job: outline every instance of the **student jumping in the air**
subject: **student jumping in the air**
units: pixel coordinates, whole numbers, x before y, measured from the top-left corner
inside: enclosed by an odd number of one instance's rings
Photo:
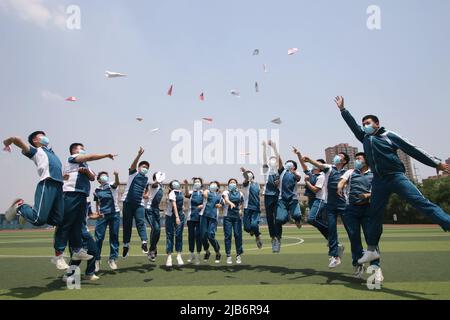
[[[236,263],[241,265],[242,261],[243,248],[241,210],[241,205],[244,200],[244,195],[238,188],[238,183],[236,179],[230,179],[228,182],[228,189],[223,192],[224,205],[223,214],[223,223],[225,242],[225,249],[227,257],[226,264],[232,264],[231,250],[232,238],[234,234],[236,250]]]
[[[46,224],[59,227],[63,222],[64,213],[63,190],[63,181],[62,164],[60,160],[49,146],[49,139],[43,131],[37,131],[30,134],[28,138],[28,144],[18,137],[11,137],[3,141],[6,150],[11,150],[10,147],[13,144],[22,150],[22,154],[34,162],[38,170],[39,180],[35,193],[35,203],[33,207],[25,203],[23,199],[19,199],[15,200],[10,208],[5,213],[5,218],[8,222],[14,220],[19,213],[22,224],[26,221],[35,226],[42,226]],[[67,269],[68,265],[63,259],[64,263],[60,265],[62,269]],[[80,258],[86,258],[81,255]]]
[[[59,270],[65,269],[66,264],[62,256],[68,242],[73,252],[72,260],[90,260],[92,257],[85,252],[82,247],[82,225],[86,218],[87,206],[87,199],[90,194],[90,181],[95,181],[95,175],[88,165],[88,162],[95,161],[108,158],[114,160],[115,155],[111,154],[87,154],[85,147],[82,143],[72,143],[69,148],[70,156],[63,171],[64,175],[64,183],[63,187],[64,197],[64,215],[63,224],[55,229],[55,256],[53,260]]]
[[[172,255],[174,247],[174,241],[175,243],[175,249],[177,253],[177,260],[178,266],[185,265],[181,255],[183,243],[183,233],[185,221],[185,215],[183,211],[184,203],[184,197],[179,180],[174,180],[169,183],[169,192],[167,202],[165,217],[166,243],[166,250],[167,256],[166,267],[172,267]]]
[[[119,253],[119,231],[121,218],[120,217],[120,210],[118,202],[118,188],[120,184],[118,172],[114,172],[114,182],[110,184],[109,174],[103,170],[97,176],[97,181],[101,185],[94,190],[94,200],[96,203],[96,212],[99,213],[100,217],[96,222],[95,231],[95,235],[97,247],[97,253],[95,267],[97,273],[100,269],[101,255],[103,242],[105,238],[106,230],[109,227],[109,234],[110,254],[108,262],[109,267],[113,270],[117,270],[117,261]]]
[[[144,254],[148,254],[147,234],[145,220],[145,211],[143,197],[148,181],[147,175],[150,167],[149,161],[139,161],[145,150],[141,147],[139,150],[137,155],[131,164],[129,170],[129,177],[125,191],[122,197],[123,205],[123,257],[126,258],[129,253],[132,233],[133,219],[135,220],[136,226],[141,242],[141,249]]]
[[[220,246],[218,242],[215,237],[218,221],[218,209],[222,207],[223,201],[219,190],[220,186],[219,182],[213,180],[210,184],[208,189],[203,192],[203,205],[204,207],[201,213],[200,221],[200,225],[202,241],[204,246],[205,252],[204,260],[207,262],[210,256],[209,245],[212,246],[216,254],[215,263],[220,263],[221,256],[220,251]]]
[[[367,164],[366,155],[362,152],[355,154],[355,168],[351,169],[344,173],[338,185],[338,194],[345,197],[347,201],[346,211],[344,216],[345,220],[346,228],[351,244],[352,260],[352,264],[354,268],[354,276],[361,279],[365,271],[365,267],[357,262],[363,255],[363,246],[361,240],[361,227],[363,231],[365,239],[367,239],[367,230],[369,222],[370,212],[371,182],[372,184],[373,174]],[[371,262],[372,267],[375,272],[375,278],[376,282],[380,283],[384,280],[382,272],[379,266],[380,261],[378,259]]]
[[[189,250],[190,254],[187,262],[190,263],[194,261],[195,265],[200,265],[200,255],[202,248],[202,240],[200,226],[200,213],[203,208],[203,182],[202,178],[192,178],[193,184],[193,190],[190,191],[188,187],[188,181],[186,180],[184,181],[185,185],[185,197],[189,199],[189,210],[187,216],[188,236],[189,246]]]
[[[263,142],[263,172],[265,183],[263,192],[264,196],[264,202],[269,233],[272,241],[272,253],[280,253],[280,244],[282,233],[282,225],[276,222],[276,213],[279,195],[279,191],[278,186],[279,182],[278,165],[278,160],[276,156],[271,156],[268,161],[267,156],[267,147],[266,142]],[[269,147],[275,146],[274,142],[270,141],[268,143]]]
[[[308,162],[317,167],[324,172],[325,176],[326,194],[325,198],[326,200],[326,205],[325,209],[327,214],[328,230],[329,264],[329,268],[335,268],[341,264],[343,254],[345,247],[338,242],[337,225],[337,219],[340,215],[345,228],[345,221],[344,217],[346,205],[346,201],[345,198],[337,193],[337,187],[342,175],[346,172],[345,167],[349,161],[349,156],[343,152],[339,152],[333,159],[333,164],[331,165],[318,162],[307,157],[303,157],[303,161]]]
[[[92,258],[87,261],[86,272],[85,270],[84,280],[92,281],[96,281],[100,279],[96,274],[96,257],[98,253],[97,243],[90,233],[87,226],[87,219],[95,220],[102,219],[103,215],[98,212],[94,213],[92,212],[90,203],[87,203],[87,214],[82,224],[82,246]],[[69,268],[66,272],[63,277],[63,281],[69,284],[74,282],[74,277],[76,272],[76,268],[80,266],[82,260],[75,260],[71,259]],[[69,248],[71,256],[73,256],[73,251]]]
[[[325,183],[325,174],[318,168],[314,165],[312,170],[309,170],[299,151],[295,148],[295,152],[299,154],[300,162],[305,174],[305,188],[308,193],[309,204],[308,205],[310,210],[308,216],[307,222],[319,230],[326,240],[328,240],[328,227],[325,206],[326,206],[325,197],[326,186]],[[326,164],[323,159],[315,160],[322,164]]]
[[[243,187],[242,191],[244,196],[244,212],[243,221],[244,231],[255,237],[256,244],[258,249],[261,249],[263,245],[261,238],[261,234],[259,228],[261,210],[260,209],[260,185],[255,181],[255,177],[254,173],[244,168],[240,168],[244,178]]]
[[[420,212],[431,218],[433,222],[437,223],[446,231],[450,231],[450,215],[435,204],[429,201],[405,175],[405,168],[398,156],[397,151],[399,149],[418,161],[439,171],[450,173],[450,165],[444,163],[439,159],[428,154],[399,135],[380,126],[379,118],[371,114],[364,116],[362,120],[362,126],[358,125],[353,117],[344,105],[344,98],[340,96],[335,98],[335,102],[341,112],[343,118],[358,140],[363,143],[364,151],[367,156],[367,162],[374,175],[372,183],[371,204],[367,243],[368,249],[358,263],[365,263],[381,258],[377,249],[382,232],[383,218],[385,209],[391,194],[396,193]]]
[[[159,241],[160,237],[161,230],[160,215],[160,204],[163,197],[163,186],[162,184],[165,178],[165,174],[161,172],[157,172],[153,174],[153,184],[148,184],[144,195],[145,209],[145,214],[148,221],[151,229],[150,234],[150,247],[148,255],[148,259],[152,262],[156,262],[157,252],[157,245]]]

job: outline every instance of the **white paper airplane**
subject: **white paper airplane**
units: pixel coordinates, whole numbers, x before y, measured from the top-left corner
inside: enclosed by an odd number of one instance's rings
[[[230,94],[240,98],[240,94],[237,90],[233,90],[229,93],[232,93]]]
[[[152,132],[157,132],[161,129],[157,128],[155,128],[150,131]]]
[[[298,52],[300,50],[297,48],[291,48],[289,49],[288,50],[288,55],[292,55]]]
[[[106,71],[105,74],[106,77],[109,78],[125,77],[128,75],[116,72]]]

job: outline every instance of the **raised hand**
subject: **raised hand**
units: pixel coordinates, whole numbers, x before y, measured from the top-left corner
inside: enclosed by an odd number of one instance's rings
[[[334,100],[334,101],[339,109],[342,110],[345,108],[344,101],[344,97],[342,96],[336,96]]]
[[[445,163],[441,163],[437,166],[436,170],[439,172],[440,171],[446,172],[444,173],[450,174],[450,165],[449,165]]]

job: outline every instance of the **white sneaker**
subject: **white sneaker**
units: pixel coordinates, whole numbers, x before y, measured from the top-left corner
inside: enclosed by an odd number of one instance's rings
[[[329,265],[328,267],[332,269],[335,268],[341,264],[341,259],[338,257],[334,258],[336,257],[332,257],[331,256]]]
[[[338,246],[338,254],[339,258],[343,259],[342,258],[345,250],[345,246],[340,244]]]
[[[372,266],[375,271],[375,281],[376,283],[380,283],[380,284],[384,281],[384,277],[381,269],[379,266],[372,265],[374,266]]]
[[[184,262],[180,253],[178,253],[177,256],[177,260],[178,266],[183,266],[184,264]]]
[[[89,281],[96,281],[100,279],[99,277],[94,274],[89,276],[84,276],[83,279]]]
[[[365,274],[365,269],[363,265],[356,265],[358,266],[354,266],[353,277],[358,279],[362,279],[363,277],[364,272]]]
[[[231,265],[232,263],[232,257],[230,256],[228,256],[226,262],[227,264]]]
[[[170,255],[167,256],[166,267],[170,267],[168,268],[172,267],[172,256]]]
[[[75,253],[73,253],[72,258],[72,260],[77,261],[87,261],[93,258],[93,256],[88,254],[87,253],[84,249],[81,249],[81,250]]]
[[[241,255],[238,255],[236,258],[236,262],[237,264],[241,264],[242,262]]]
[[[96,260],[95,263],[95,272],[99,272],[100,270],[100,260]]]
[[[195,256],[194,260],[195,264],[196,265],[200,265],[200,255],[198,252]]]
[[[5,213],[5,219],[9,222],[13,221],[16,218],[17,214],[17,210],[20,203],[24,204],[23,203],[23,200],[19,199],[15,199],[13,203],[7,210]]]
[[[365,251],[363,257],[361,257],[358,261],[359,264],[369,263],[375,260],[380,259],[380,254],[376,251],[367,251],[369,250]]]
[[[115,260],[110,260],[109,259],[108,264],[111,270],[116,270],[118,268]]]
[[[66,270],[70,267],[69,266],[64,259],[65,258],[61,255],[57,256],[52,257],[51,262],[56,265],[57,269],[60,270]]]
[[[195,257],[193,252],[192,251],[189,255],[189,258],[187,260],[188,263],[192,263]]]

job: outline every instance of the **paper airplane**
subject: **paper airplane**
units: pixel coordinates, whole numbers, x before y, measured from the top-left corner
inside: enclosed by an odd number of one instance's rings
[[[154,128],[156,129],[152,129],[151,132],[157,132],[161,129],[158,128]]]
[[[173,85],[171,85],[169,89],[167,94],[170,96],[172,96],[173,90]]]
[[[259,49],[255,49],[253,52],[253,56],[259,55],[259,51],[260,53]]]
[[[72,96],[67,98],[66,97],[65,101],[74,102],[78,101],[77,100],[77,98]]]
[[[288,50],[288,55],[292,55],[298,52],[300,50],[297,48],[291,48],[289,49]]]
[[[241,156],[248,156],[252,154],[249,152],[243,152],[242,151]]]
[[[275,124],[281,124],[282,122],[281,118],[275,118],[277,119],[273,119],[271,122]]]
[[[109,78],[126,77],[128,75],[124,74],[115,72],[107,71],[106,70],[105,75],[108,79]]]
[[[263,69],[264,73],[268,73],[268,69],[266,64],[263,64]]]
[[[203,120],[208,122],[211,123],[213,122],[213,119],[211,118],[202,118]]]
[[[258,82],[255,82],[255,90],[258,94],[259,90],[259,87]]]
[[[205,100],[204,93],[201,93],[199,97],[200,101],[204,101]]]
[[[137,117],[136,120],[141,122],[141,121],[145,120],[143,118],[139,117]]]
[[[237,97],[240,97],[240,93],[236,90],[232,90],[230,93],[232,94],[230,95],[233,95]]]

